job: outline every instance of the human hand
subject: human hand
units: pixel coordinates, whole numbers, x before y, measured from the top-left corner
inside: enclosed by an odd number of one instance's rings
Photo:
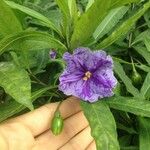
[[[0,150],[96,150],[95,142],[91,136],[90,132],[90,128],[86,119],[84,116],[83,112],[81,110],[78,99],[74,97],[71,97],[66,100],[62,103],[60,107],[60,111],[64,120],[64,127],[63,131],[60,135],[56,136],[54,136],[49,128],[50,128],[51,121],[53,117],[53,115],[58,105],[58,103],[53,103],[45,105],[33,111],[28,113],[9,120],[5,122],[0,125]]]

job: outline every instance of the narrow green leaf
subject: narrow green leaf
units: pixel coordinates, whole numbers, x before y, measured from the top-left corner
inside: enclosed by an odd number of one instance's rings
[[[81,101],[81,105],[85,115],[89,122],[91,129],[91,133],[94,138],[94,139],[96,142],[97,150],[119,150],[119,146],[117,138],[117,134],[115,121],[113,116],[109,108],[106,104],[101,101],[99,101],[93,104]]]
[[[27,72],[24,69],[18,68],[12,63],[10,62],[1,62],[0,65],[0,86],[4,88],[5,92],[7,93],[18,102],[21,104],[22,104],[32,110],[33,108],[33,106],[31,100],[31,82]]]
[[[68,0],[68,4],[71,17],[72,21],[72,25],[74,26],[74,24],[78,18],[78,16],[77,5],[76,0]]]
[[[26,107],[13,100],[9,101],[11,102],[5,104],[5,103],[1,105],[0,106],[0,115],[1,113],[0,118],[0,122],[1,122],[14,115],[17,113],[18,113],[25,109]],[[31,100],[32,102],[36,100],[38,98],[48,90],[52,88],[53,87],[45,87],[47,88],[42,88],[32,93]]]
[[[71,39],[71,47],[74,48],[79,46],[85,43],[92,35],[99,23],[100,23],[107,13],[109,8],[110,8],[111,0],[104,1],[102,0],[96,0],[88,10],[77,20],[75,24],[75,28]],[[94,18],[96,19],[93,19]]]
[[[117,7],[128,4],[138,2],[141,0],[112,0],[112,6],[113,8]]]
[[[72,20],[69,8],[68,0],[55,0],[60,9],[62,13],[62,19],[63,17],[62,21],[63,19],[62,26],[62,30],[64,31],[62,31],[64,36],[65,36],[67,40],[67,45],[69,42],[70,32],[71,22]],[[69,0],[71,1],[73,0]]]
[[[144,57],[144,58],[150,66],[150,54],[149,50],[148,52],[146,48],[138,45],[137,46],[133,46],[133,47],[140,55]]]
[[[144,14],[144,19],[149,29],[150,27],[150,19],[149,21],[150,17],[150,14],[149,16],[150,12],[148,12]]]
[[[139,117],[139,131],[140,129],[139,138],[139,150],[150,150],[150,119],[148,118]]]
[[[130,134],[137,134],[137,132],[132,128],[134,127],[128,127],[123,124],[119,123],[117,123],[117,128],[121,130],[125,130],[124,131],[129,133]]]
[[[11,35],[6,37],[0,41],[0,54],[1,54],[6,50],[10,48],[20,49],[20,44],[21,46],[25,44],[27,50],[28,49],[39,49],[50,48],[54,48],[64,50],[66,49],[65,45],[64,45],[59,41],[53,37],[48,34],[43,32],[33,31],[25,31],[23,32],[19,32],[21,33]]]
[[[132,113],[136,115],[148,117],[150,117],[150,102],[148,101],[144,101],[144,100],[142,101],[137,98],[127,97],[115,96],[113,97],[108,98],[104,101],[110,106],[108,107],[114,108],[114,109],[123,111]]]
[[[140,64],[141,65],[137,65],[135,66],[142,70],[146,72],[150,72],[150,67],[146,65]]]
[[[86,10],[84,11],[86,11],[91,7],[95,0],[89,0],[87,6],[86,5]]]
[[[145,47],[146,45],[147,51],[149,51],[150,53],[150,38],[149,37],[145,37],[144,41]]]
[[[57,4],[62,12],[65,18],[68,19],[70,17],[70,13],[69,9],[68,0],[62,0],[64,1],[60,0],[55,0]]]
[[[19,10],[37,19],[41,21],[42,21],[43,24],[48,27],[52,29],[58,33],[60,36],[61,34],[60,30],[56,28],[56,26],[52,23],[54,22],[51,22],[48,18],[37,12],[36,11],[24,6],[18,4],[12,1],[8,1],[6,0],[5,3],[11,7],[11,8]]]
[[[131,80],[130,79],[125,73],[125,70],[124,72],[123,68],[119,62],[115,61],[114,62],[114,68],[115,72],[123,82],[124,83],[126,87],[128,92],[132,94],[133,96],[137,97],[141,97],[141,95],[137,88],[134,87]]]
[[[150,87],[150,72],[149,72],[146,77],[141,89],[141,93],[143,96],[144,97],[145,96],[146,98],[148,93],[149,93]],[[150,95],[150,94],[149,94],[149,95]]]
[[[75,26],[75,22],[77,21],[78,17],[77,7],[76,0],[66,0],[66,9],[64,6],[62,9],[60,5],[60,7],[63,12],[67,12],[65,13],[63,13],[63,26],[67,42],[67,45],[70,49],[70,43],[72,32],[73,31]],[[58,3],[63,3],[64,5],[64,1],[60,0],[55,0],[58,1],[60,2]]]
[[[142,8],[141,8],[132,16],[124,22],[114,31],[113,31],[111,35],[105,39],[100,43],[97,45],[96,49],[103,48],[107,47],[112,44],[128,32],[138,19],[149,9],[150,5],[150,1],[148,1],[148,2],[144,4]]]
[[[16,17],[13,12],[9,7],[9,6],[6,5],[3,0],[0,0],[0,34],[4,35],[2,36],[7,36],[5,35],[16,33],[21,31],[22,29],[22,27],[20,23]]]
[[[144,42],[144,39],[150,37],[150,30],[149,29],[147,30],[143,32],[142,32],[137,36],[136,37],[132,43],[132,45],[134,45],[138,43],[139,42]]]
[[[129,8],[130,7],[123,6],[122,7],[116,8],[111,10],[109,13],[103,20],[99,25],[95,31],[94,30],[93,36],[95,40],[98,40],[99,39],[109,32],[119,21],[124,15],[127,11]]]

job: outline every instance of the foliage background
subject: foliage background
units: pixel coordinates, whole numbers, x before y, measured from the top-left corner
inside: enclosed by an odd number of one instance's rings
[[[65,51],[72,52],[74,48],[81,46],[89,47],[94,50],[99,49],[103,49],[114,58],[114,71],[118,81],[118,86],[114,91],[115,95],[113,97],[100,100],[94,104],[90,104],[85,102],[80,102],[83,110],[90,124],[92,131],[91,133],[95,140],[98,150],[149,150],[150,148],[150,96],[150,9],[150,1],[142,0],[109,0],[105,1],[101,0],[49,0],[17,0],[7,1],[1,0],[0,3],[0,121],[3,121],[10,117],[18,115],[33,109],[38,107],[46,103],[58,101],[67,98],[58,89],[58,79],[65,66],[62,56]],[[132,79],[134,67],[143,79],[135,84]],[[50,61],[49,54],[50,49],[55,49],[57,52],[57,59]]]

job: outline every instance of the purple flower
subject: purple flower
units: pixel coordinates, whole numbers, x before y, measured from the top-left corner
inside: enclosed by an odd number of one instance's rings
[[[50,49],[49,55],[51,59],[55,59],[56,57],[56,51],[52,49],[51,51]]]
[[[97,101],[100,98],[113,96],[113,88],[116,86],[117,82],[116,78],[114,77],[113,70],[113,61],[110,55],[107,56],[105,52],[101,50],[95,51],[91,51],[90,49],[86,48],[77,48],[72,55],[70,53],[66,52],[63,57],[67,64],[67,66],[63,73],[61,75],[59,79],[60,81],[59,89],[64,92],[64,94],[68,95],[72,95],[80,98],[86,101],[93,102]]]

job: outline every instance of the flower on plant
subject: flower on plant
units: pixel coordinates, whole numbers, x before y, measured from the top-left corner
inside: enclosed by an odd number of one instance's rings
[[[50,49],[49,55],[51,59],[55,59],[56,57],[56,52],[53,48],[51,51]]]
[[[61,75],[59,79],[60,81],[59,89],[67,95],[72,95],[78,97],[83,100],[91,102],[93,102],[97,101],[97,100],[105,97],[109,97],[113,95],[113,88],[116,86],[117,82],[113,72],[113,62],[112,58],[103,51],[102,50],[92,51],[90,49],[86,48],[78,48],[76,49],[75,49],[73,54],[68,53],[68,52],[64,53],[63,58],[66,61],[67,65],[66,69],[64,71]]]

